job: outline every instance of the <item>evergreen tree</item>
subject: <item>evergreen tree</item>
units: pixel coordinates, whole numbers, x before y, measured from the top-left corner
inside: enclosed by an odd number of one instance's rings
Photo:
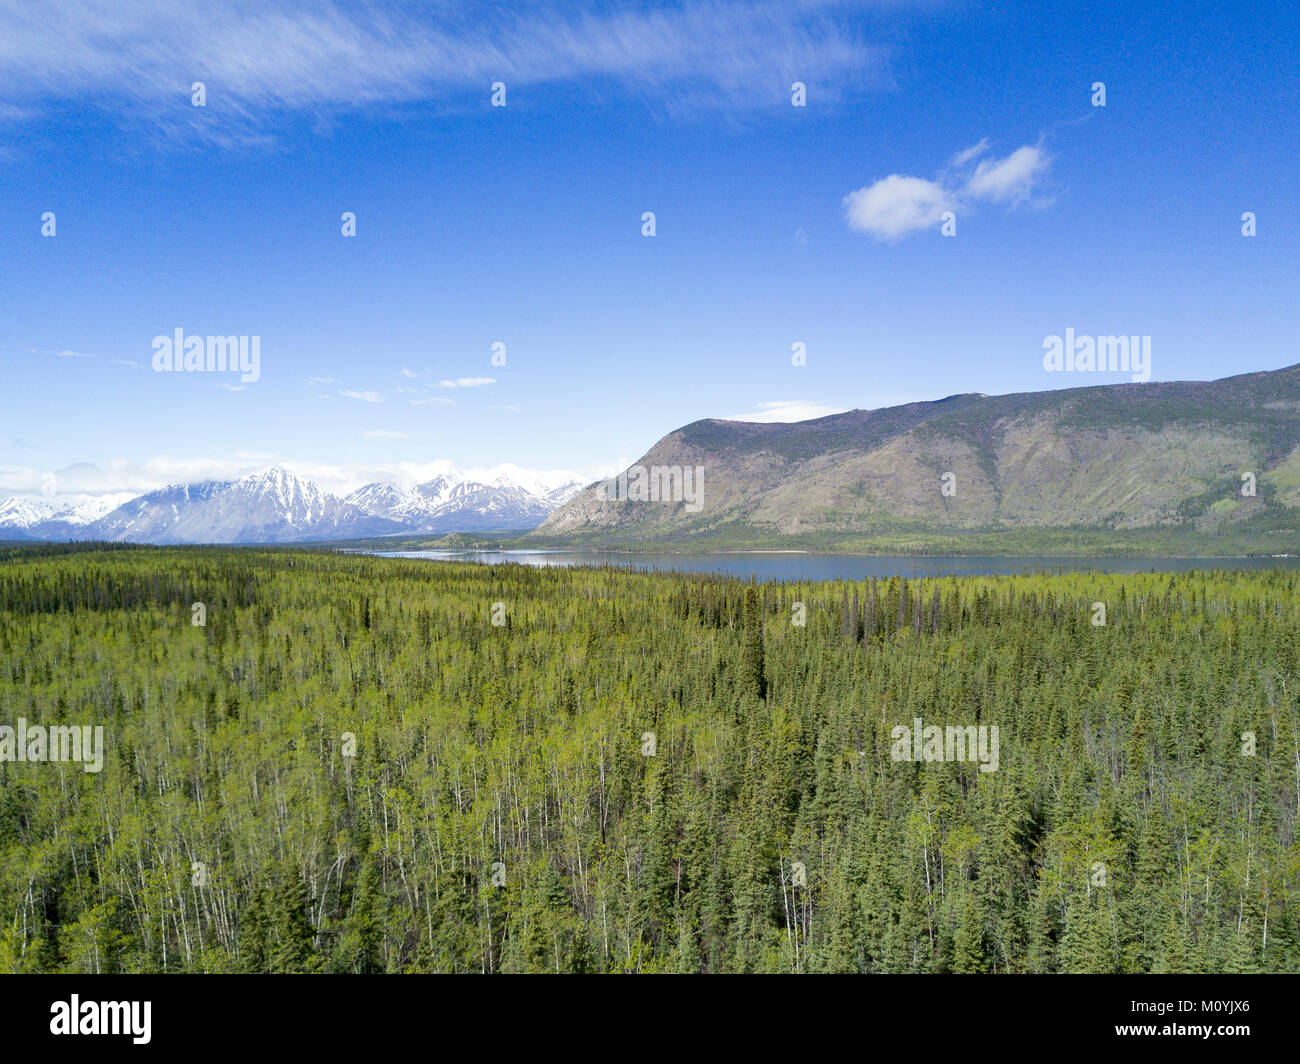
[[[767,685],[765,673],[763,616],[757,587],[750,585],[745,592],[743,619],[743,653],[741,671],[742,689],[746,696],[760,701],[765,698]]]

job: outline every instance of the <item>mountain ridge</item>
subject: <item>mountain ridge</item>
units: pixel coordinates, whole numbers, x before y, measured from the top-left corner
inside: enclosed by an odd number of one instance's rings
[[[1067,530],[1105,533],[1109,541],[1180,537],[1205,544],[1217,534],[1267,550],[1300,548],[1300,364],[1205,382],[1142,382],[990,396],[972,392],[873,410],[855,410],[790,424],[701,419],[665,435],[630,468],[703,467],[703,505],[693,514],[682,501],[600,500],[594,484],[554,511],[527,539],[534,543],[622,545],[636,543],[761,546],[798,544],[829,549],[864,549],[931,542],[950,550],[974,533],[1016,533],[1026,541]],[[1254,494],[1243,494],[1249,473]]]
[[[39,541],[78,539],[168,544],[189,543],[284,543],[532,527],[581,486],[579,481],[560,482],[555,474],[536,474],[522,486],[511,480],[511,466],[487,483],[469,479],[449,464],[446,471],[408,490],[389,482],[370,482],[341,499],[278,465],[234,480],[209,480],[171,485],[127,499],[107,512],[96,512],[94,500],[61,509],[50,502],[13,498],[0,501],[0,537]]]

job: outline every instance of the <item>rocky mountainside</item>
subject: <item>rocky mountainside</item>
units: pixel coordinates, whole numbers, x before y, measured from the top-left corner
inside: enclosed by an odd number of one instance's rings
[[[1300,365],[1209,382],[1148,382],[996,396],[965,394],[878,410],[856,410],[796,424],[764,424],[708,419],[669,433],[631,468],[703,467],[702,496],[694,508],[681,499],[649,501],[635,494],[607,502],[594,484],[560,507],[532,534],[538,540],[617,544],[658,542],[711,544],[861,546],[874,536],[906,544],[943,532],[958,545],[964,533],[1106,530],[1112,543],[1150,533],[1195,535],[1203,541],[1232,531],[1267,552],[1300,548]]]

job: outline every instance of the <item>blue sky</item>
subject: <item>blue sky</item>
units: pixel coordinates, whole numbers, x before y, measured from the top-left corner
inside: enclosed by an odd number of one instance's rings
[[[1151,379],[1207,379],[1298,362],[1296,281],[1300,274],[1300,17],[1287,5],[1143,4],[816,3],[546,4],[185,4],[153,1],[0,3],[0,350],[8,385],[0,402],[0,494],[36,494],[50,472],[62,493],[124,492],[283,464],[339,492],[371,479],[418,480],[436,461],[606,473],[635,459],[666,432],[704,416],[797,417],[972,391],[995,393],[1128,381],[1129,374],[1045,373],[1043,338],[1065,332],[1151,336]],[[260,379],[152,371],[154,336],[188,333],[260,336]],[[807,84],[807,107],[791,106],[793,81]],[[340,234],[342,212],[356,212],[357,236]],[[1256,213],[1258,236],[1242,236],[1242,212]],[[491,107],[492,82],[505,82],[506,107]],[[956,236],[940,234],[942,210],[956,214]],[[191,105],[193,82],[206,85],[206,107]],[[642,212],[655,212],[656,235],[642,236]],[[55,212],[56,236],[42,236],[42,213]],[[805,344],[807,365],[791,365],[793,343]],[[1106,84],[1106,107],[1091,105],[1096,81]],[[495,342],[506,344],[506,365],[490,363]]]

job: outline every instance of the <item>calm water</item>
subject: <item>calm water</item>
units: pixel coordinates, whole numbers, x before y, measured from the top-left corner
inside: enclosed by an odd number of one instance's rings
[[[369,551],[376,556],[498,563],[515,563],[534,566],[614,565],[638,569],[723,573],[762,580],[807,580],[860,579],[871,577],[988,574],[1018,574],[1030,572],[1095,571],[1119,573],[1219,568],[1223,569],[1300,568],[1300,557],[1268,558],[1109,558],[984,556],[873,556],[779,553],[707,552],[669,555],[610,552],[590,550],[431,550],[423,551]]]

